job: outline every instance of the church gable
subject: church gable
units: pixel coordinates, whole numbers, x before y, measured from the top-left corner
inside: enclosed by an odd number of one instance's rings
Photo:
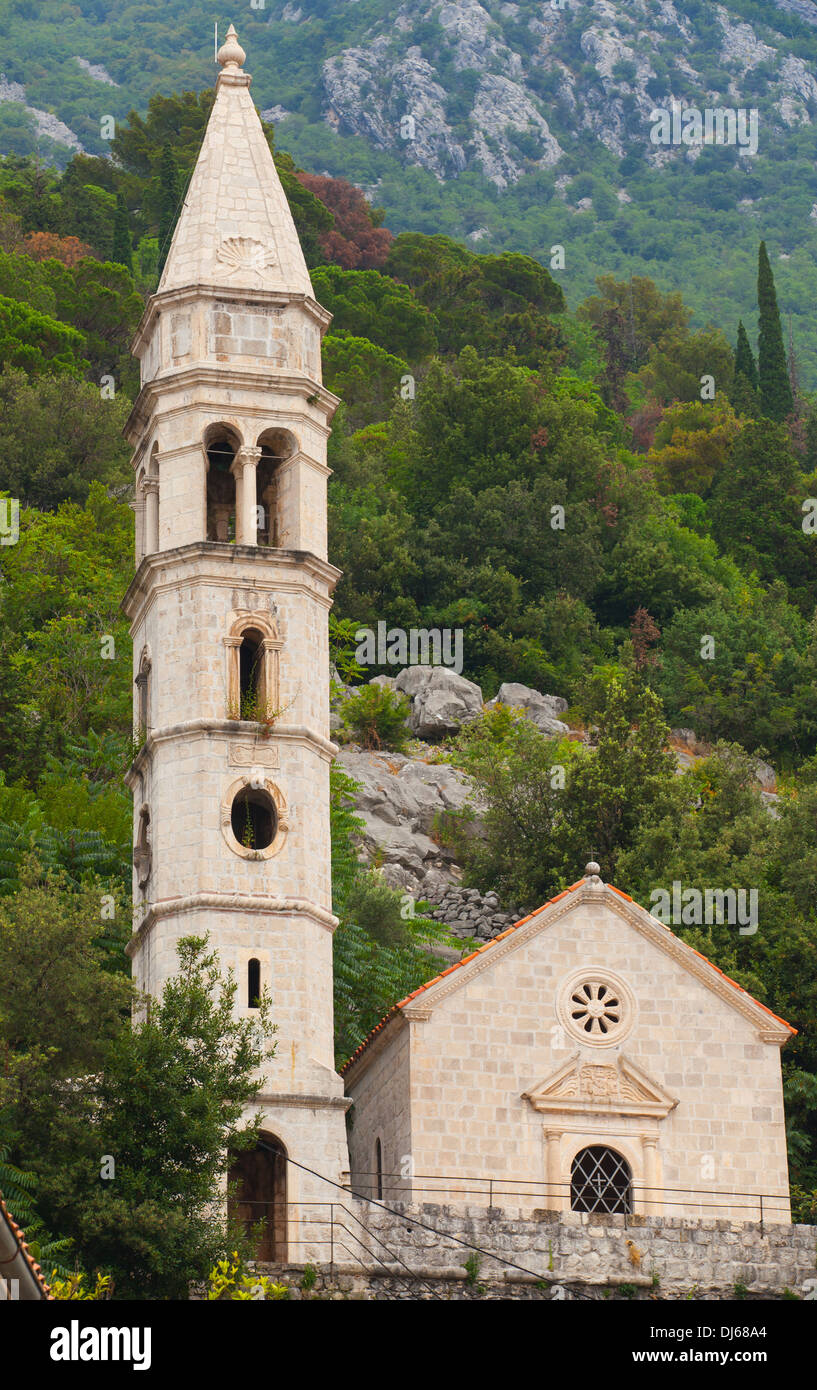
[[[408,1017],[430,1017],[435,1008],[486,972],[491,973],[541,935],[560,936],[557,925],[570,918],[569,935],[585,929],[591,917],[596,923],[609,914],[616,925],[625,924],[643,944],[642,954],[647,958],[651,947],[676,966],[680,976],[688,975],[754,1026],[761,1041],[782,1045],[797,1031],[758,1001],[622,891],[603,883],[596,874],[589,874],[491,942],[417,990],[397,1006]],[[603,1019],[599,1029],[590,1027],[580,1042],[612,1042],[618,1020],[612,1020],[613,1028],[605,1029]],[[617,976],[612,983],[625,998],[618,1001],[626,1006],[627,984]],[[576,986],[581,989],[585,982],[577,977],[588,973],[587,985],[592,986],[592,969],[577,973]],[[563,996],[559,1017],[565,1022],[565,1001]],[[587,942],[599,935],[598,925]]]

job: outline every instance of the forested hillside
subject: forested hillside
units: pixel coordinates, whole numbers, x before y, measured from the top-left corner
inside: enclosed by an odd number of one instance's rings
[[[114,8],[100,0],[4,0],[0,7],[0,149],[65,164],[74,152],[108,153],[114,127],[158,92],[203,88],[213,80],[213,26],[235,19],[252,59],[255,102],[279,128],[278,139],[306,168],[354,181],[382,208],[393,230],[449,235],[485,251],[524,252],[550,266],[553,245],[566,248],[557,276],[572,308],[592,291],[596,273],[649,275],[664,291],[680,289],[700,328],[711,319],[734,339],[741,305],[751,297],[757,241],[766,238],[775,269],[787,335],[789,318],[804,384],[817,387],[817,334],[808,305],[817,256],[817,193],[813,125],[817,112],[817,9],[811,0],[730,0],[729,4],[659,0],[558,0],[427,0],[395,7],[382,0],[267,0],[233,15],[211,0],[125,0]],[[653,112],[673,105],[758,112],[757,148],[652,143]]]
[[[481,255],[442,235],[392,231],[350,183],[302,170],[282,151],[275,153],[320,301],[335,315],[324,349],[325,383],[343,399],[330,445],[330,557],[343,571],[332,624],[334,654],[346,679],[364,679],[350,660],[357,626],[462,628],[465,672],[490,696],[507,680],[565,697],[598,751],[564,750],[570,814],[539,793],[553,754],[542,736],[492,717],[449,755],[486,783],[489,767],[520,781],[536,833],[554,831],[543,854],[504,822],[468,871],[532,906],[580,873],[591,845],[606,874],[647,904],[656,886],[733,886],[759,890],[759,930],[747,936],[728,926],[690,929],[688,939],[800,1031],[785,1055],[797,1214],[813,1220],[817,1185],[817,563],[817,410],[790,367],[769,255],[755,240],[752,289],[730,311],[743,325],[696,326],[683,295],[662,292],[650,278],[600,274],[594,291],[569,311],[557,275],[516,250]],[[117,1266],[120,1288],[178,1289],[194,1247],[209,1255],[207,1231],[177,1228],[173,1253],[162,1215],[166,1175],[132,1154],[139,1179],[114,1235],[89,1175],[88,1115],[65,1118],[53,1099],[65,1077],[107,1072],[112,1136],[142,1095],[133,1076],[158,1077],[166,1059],[158,1034],[151,1054],[128,1053],[124,944],[130,933],[131,802],[120,779],[132,756],[131,650],[118,604],[133,572],[130,460],[120,432],[138,386],[127,345],[158,274],[213,98],[206,92],[153,98],[146,113],[119,125],[110,159],[76,154],[62,173],[17,154],[0,163],[0,494],[21,507],[0,502],[0,926],[0,1024],[5,1050],[0,1159],[34,1173],[37,1210],[52,1232],[71,1237],[86,1268]],[[428,975],[433,928],[401,922],[398,899],[360,871],[347,789],[338,777],[333,808],[339,1053],[347,1052],[392,1001]],[[692,728],[711,751],[680,777],[665,752],[670,727]],[[160,1085],[169,1124],[187,1124]],[[25,965],[32,952],[44,966],[36,981]],[[759,759],[768,764],[765,795],[756,779]],[[60,1011],[66,977],[76,1005]],[[711,256],[712,277],[728,270]]]

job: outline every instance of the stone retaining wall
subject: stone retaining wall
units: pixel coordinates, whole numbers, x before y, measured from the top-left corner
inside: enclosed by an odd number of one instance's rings
[[[429,1204],[383,1209],[352,1198],[345,1210],[335,1207],[337,1256],[332,1279],[325,1263],[320,1274],[324,1297],[417,1298],[620,1298],[715,1299],[804,1297],[817,1291],[817,1227],[653,1217],[601,1216],[543,1211],[525,1219],[511,1209],[454,1208]],[[469,1280],[465,1264],[476,1253]],[[359,1264],[348,1259],[352,1247]]]

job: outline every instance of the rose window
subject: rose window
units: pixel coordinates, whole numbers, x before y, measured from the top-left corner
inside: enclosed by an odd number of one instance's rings
[[[568,1010],[571,1021],[575,1029],[594,1039],[605,1037],[617,1031],[622,1020],[623,1006],[620,994],[611,984],[598,981],[584,981],[572,990],[568,1002]]]

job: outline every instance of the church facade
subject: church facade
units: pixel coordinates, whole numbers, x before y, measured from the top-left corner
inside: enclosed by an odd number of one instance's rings
[[[134,642],[134,722],[140,746],[127,776],[134,798],[134,932],[129,948],[136,984],[155,995],[176,969],[179,937],[204,934],[239,981],[239,1009],[249,1017],[267,993],[277,1031],[261,1082],[262,1145],[234,1166],[240,1218],[265,1221],[262,1259],[326,1259],[326,1212],[350,1195],[409,1201],[454,1201],[527,1207],[757,1218],[738,1193],[774,1194],[766,1219],[789,1220],[779,1049],[792,1031],[624,895],[601,883],[592,865],[582,882],[396,1007],[345,1068],[345,1081],[334,1071],[329,796],[330,767],[328,613],[339,574],[327,557],[326,445],[337,400],[321,383],[321,340],[331,318],[316,301],[286,198],[250,95],[243,52],[232,29],[220,51],[216,99],[157,291],[147,305],[133,348],[141,365],[141,389],[128,423],[136,485],[136,573],[124,600]]]
[[[429,1201],[516,1208],[775,1222],[790,1222],[780,1049],[794,1031],[626,895],[601,881],[594,863],[581,881],[396,1005],[342,1070],[351,1100],[350,1149],[353,1190],[367,1197],[414,1203]]]

